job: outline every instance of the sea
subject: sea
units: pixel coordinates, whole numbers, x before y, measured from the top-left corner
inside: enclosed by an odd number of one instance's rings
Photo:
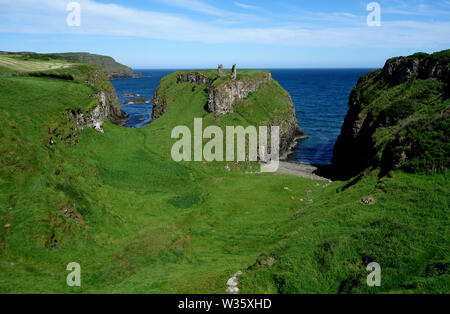
[[[375,69],[270,69],[272,75],[290,94],[294,103],[298,122],[303,132],[309,135],[308,139],[300,141],[293,153],[289,157],[289,162],[306,163],[317,165],[330,165],[332,157],[333,149],[340,132],[347,111],[349,95],[360,77]],[[136,104],[127,104],[123,102],[130,98],[123,95],[131,94],[151,100],[154,93],[159,85],[160,80],[175,70],[155,70],[135,69],[135,72],[143,74],[145,78],[123,79],[117,79],[112,81],[124,111],[129,114],[129,122],[124,126],[132,128],[140,128],[151,123],[152,103]]]

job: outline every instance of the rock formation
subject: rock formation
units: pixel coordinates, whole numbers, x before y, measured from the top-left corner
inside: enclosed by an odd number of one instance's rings
[[[421,79],[435,78],[442,81],[448,82],[450,78],[450,72],[448,62],[430,59],[426,55],[418,54],[408,57],[399,57],[388,60],[382,71],[383,78],[384,80],[393,84],[401,84],[409,80],[414,77]]]
[[[92,128],[99,132],[104,133],[103,126],[103,119],[108,119],[111,115],[111,108],[108,104],[104,92],[100,92],[95,96],[100,103],[89,112],[75,111],[73,110],[68,112],[68,115],[73,124],[74,124],[77,131],[81,131],[87,128]]]
[[[218,83],[215,78],[210,77],[203,73],[197,71],[177,73],[176,80],[177,83],[189,83],[197,85],[206,86],[205,91],[208,95],[208,101],[205,108],[208,112],[222,115],[234,113],[234,107],[238,105],[252,93],[258,92],[265,84],[269,84],[272,80],[271,73],[263,71],[253,75],[245,77],[239,80],[228,80]],[[297,143],[298,140],[307,137],[301,130],[299,126],[296,118],[294,105],[290,96],[285,90],[286,97],[289,108],[283,113],[276,115],[277,117],[270,120],[270,125],[280,127],[280,154],[282,158],[288,157],[287,155]],[[159,87],[153,97],[153,106],[152,119],[154,120],[159,118],[166,112],[169,105],[167,96],[162,93]]]
[[[247,98],[249,94],[258,91],[261,86],[272,79],[271,73],[267,72],[262,76],[255,79],[235,80],[209,88],[208,103],[207,107],[209,112],[216,112],[220,114],[225,114],[233,112],[233,106],[243,99]]]
[[[214,81],[214,79],[207,76],[206,75],[199,72],[187,72],[181,74],[177,76],[177,83],[186,82],[187,82],[199,85],[204,85],[211,86]]]
[[[123,112],[114,87],[106,75],[103,71],[96,67],[92,67],[89,72],[88,79],[84,82],[98,89],[103,93],[104,97],[104,103],[105,107],[108,107],[107,113],[104,117],[113,123],[120,125],[124,124],[127,120],[127,114]],[[99,101],[101,103],[103,98],[100,98]]]
[[[237,76],[237,68],[235,63],[232,68],[232,72],[231,77],[232,80],[236,80]]]
[[[423,151],[427,151],[425,137],[419,138],[413,134],[422,134],[421,128],[425,132],[439,132],[439,123],[448,117],[449,108],[442,113],[442,104],[448,97],[450,65],[449,58],[438,53],[433,55],[417,54],[412,56],[395,58],[388,60],[383,69],[367,74],[359,79],[358,83],[350,95],[348,111],[341,132],[334,149],[333,160],[333,167],[341,177],[348,178],[356,175],[370,166],[380,166],[383,173],[416,157],[415,167],[422,163],[432,164],[431,157],[420,157]],[[422,93],[419,88],[413,86],[414,82],[420,86],[427,86]],[[432,166],[440,168],[445,161],[441,161]],[[435,96],[440,95],[440,99]]]
[[[218,77],[225,77],[226,75],[224,71],[223,70],[223,66],[224,65],[220,64],[218,66]]]

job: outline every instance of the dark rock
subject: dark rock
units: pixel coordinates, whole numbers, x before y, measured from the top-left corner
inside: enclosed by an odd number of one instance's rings
[[[419,56],[415,57],[404,57],[394,58],[387,61],[382,71],[383,79],[388,82],[395,85],[403,83],[415,77],[422,79],[436,78],[445,82],[448,82],[450,77],[450,68],[448,63],[436,60],[433,60],[424,56]]]
[[[136,98],[129,99],[124,101],[124,104],[137,104],[150,103],[150,100],[147,99],[142,97],[134,97]]]

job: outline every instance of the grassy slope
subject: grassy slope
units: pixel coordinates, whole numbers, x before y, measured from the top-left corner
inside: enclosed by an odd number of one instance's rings
[[[345,183],[337,182],[326,188],[313,181],[292,177],[244,173],[257,170],[252,164],[232,165],[232,172],[225,171],[223,163],[174,163],[169,159],[171,144],[170,133],[174,125],[192,125],[194,117],[205,117],[205,124],[213,123],[213,117],[202,110],[207,97],[201,87],[192,91],[191,84],[176,84],[171,87],[173,102],[166,114],[149,126],[141,129],[125,129],[105,122],[105,135],[89,129],[80,134],[78,145],[59,143],[50,147],[46,145],[49,126],[62,119],[65,108],[88,104],[91,87],[73,82],[42,78],[2,77],[0,81],[0,150],[1,156],[0,191],[0,292],[73,292],[198,293],[203,292],[224,293],[226,280],[238,270],[245,270],[264,251],[278,259],[272,267],[247,274],[242,286],[246,292],[337,292],[343,280],[365,280],[364,256],[374,257],[387,269],[383,276],[386,284],[381,291],[402,291],[404,283],[420,282],[413,291],[449,291],[447,274],[438,277],[439,263],[448,263],[448,175],[409,175],[399,172],[378,186],[374,175],[369,175],[352,188],[336,193]],[[66,287],[66,265],[74,260],[82,266],[82,288]],[[218,123],[243,124],[263,93],[251,95],[242,113],[224,118]],[[377,205],[366,207],[360,203],[361,196],[373,194],[377,200]],[[299,202],[310,189],[314,203]],[[306,210],[297,219],[292,216],[300,210]],[[355,292],[364,291],[360,286]]]
[[[104,73],[110,78],[125,77],[132,77],[134,73],[132,69],[115,61],[112,57],[86,53],[62,53],[46,54],[24,53],[15,53],[10,52],[6,53],[0,53],[0,66],[16,69],[23,72],[42,71],[59,69],[69,67],[74,64],[93,64],[99,66]]]
[[[63,60],[51,60],[47,61],[37,60],[26,60],[22,57],[17,55],[0,55],[0,66],[4,68],[9,68],[14,69],[18,71],[24,72],[43,71],[52,70],[70,67],[74,64]]]
[[[264,85],[258,92],[250,94],[248,98],[240,102],[239,105],[234,107],[235,114],[228,114],[215,117],[214,113],[208,114],[199,104],[195,111],[185,111],[182,107],[186,97],[196,97],[198,102],[206,105],[208,97],[204,91],[207,86],[196,86],[193,91],[193,85],[186,83],[178,84],[176,78],[182,71],[177,71],[163,78],[158,92],[161,98],[167,99],[168,105],[168,109],[171,113],[172,118],[165,118],[164,116],[160,119],[171,119],[167,122],[171,125],[184,125],[193,126],[193,117],[202,118],[204,126],[213,125],[217,125],[222,128],[225,135],[225,127],[229,125],[253,126],[268,125],[291,113],[290,109],[289,94],[274,79]],[[246,77],[257,78],[263,77],[266,71],[250,70],[241,70],[237,72],[238,78],[245,79]],[[198,71],[212,78],[217,78],[217,70],[212,70],[208,71]],[[215,79],[214,86],[223,83],[231,79],[228,77]],[[177,121],[186,121],[185,124],[181,123],[177,124]],[[189,112],[188,116],[185,115]]]

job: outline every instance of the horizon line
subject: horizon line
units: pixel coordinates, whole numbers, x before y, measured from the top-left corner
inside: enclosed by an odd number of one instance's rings
[[[333,69],[379,69],[383,67],[379,67],[367,66],[361,67],[357,67],[246,67],[238,68],[238,72],[240,70],[317,70],[324,69],[322,70]],[[216,70],[216,68],[206,67],[189,67],[185,68],[181,67],[130,67],[134,70],[176,70],[180,71],[185,70]],[[231,69],[224,68],[224,70],[230,70]]]

